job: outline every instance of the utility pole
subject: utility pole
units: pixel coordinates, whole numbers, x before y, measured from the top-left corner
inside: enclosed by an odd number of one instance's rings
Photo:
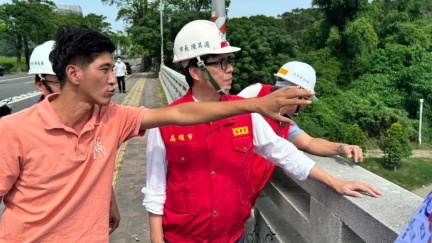
[[[160,23],[161,39],[161,65],[165,64],[164,63],[164,49],[163,32],[163,14],[164,4],[164,0],[160,0]]]
[[[211,21],[214,22],[219,29],[223,35],[221,41],[226,41],[226,15],[225,4],[225,0],[212,0],[212,2]]]
[[[419,125],[419,145],[421,145],[422,141],[421,129],[422,127],[422,116],[423,104],[424,100],[422,99],[420,99],[420,110]]]

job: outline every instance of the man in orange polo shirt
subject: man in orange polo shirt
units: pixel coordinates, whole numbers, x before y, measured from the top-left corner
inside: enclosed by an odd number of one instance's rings
[[[110,54],[116,49],[111,40],[97,32],[85,30],[70,30],[63,27],[58,33],[55,47],[49,56],[54,71],[60,82],[61,92],[47,96],[43,101],[32,107],[0,119],[0,133],[3,137],[0,141],[0,201],[4,199],[5,208],[0,225],[0,242],[109,242],[109,233],[108,217],[115,155],[121,143],[135,136],[144,135],[145,129],[169,125],[190,125],[210,122],[245,113],[258,112],[271,118],[288,121],[277,113],[281,107],[294,104],[309,104],[293,97],[312,96],[313,92],[296,89],[284,89],[263,98],[229,102],[189,103],[162,109],[133,108],[114,104],[110,99],[115,93],[116,78],[113,72],[113,62]]]

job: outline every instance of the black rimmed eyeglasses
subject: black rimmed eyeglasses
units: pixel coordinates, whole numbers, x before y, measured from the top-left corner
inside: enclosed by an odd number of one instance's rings
[[[204,64],[209,65],[215,65],[220,64],[221,69],[224,71],[226,71],[226,68],[227,70],[229,64],[233,65],[233,60],[232,60],[228,58],[225,58],[219,61],[213,62],[208,62]]]

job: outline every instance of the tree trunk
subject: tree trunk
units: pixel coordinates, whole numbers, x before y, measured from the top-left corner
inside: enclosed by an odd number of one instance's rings
[[[15,45],[16,51],[17,63],[16,72],[19,73],[21,72],[21,59],[22,51],[21,53],[22,47],[22,39],[21,35],[17,35],[15,38]]]
[[[29,61],[30,63],[30,55],[28,43],[28,38],[26,37],[24,37],[24,46],[25,56],[27,67],[27,72],[29,69],[30,65]]]
[[[144,54],[141,58],[140,72],[141,71],[142,72],[146,71],[145,70],[144,66],[145,67],[144,65],[146,56],[145,58]]]

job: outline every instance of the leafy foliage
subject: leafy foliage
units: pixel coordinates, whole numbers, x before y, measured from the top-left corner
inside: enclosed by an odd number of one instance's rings
[[[349,144],[352,144],[360,146],[364,153],[367,149],[366,144],[367,140],[366,136],[363,133],[358,124],[353,124],[355,125],[350,126],[346,132],[344,141]]]
[[[380,146],[381,149],[384,153],[384,158],[382,162],[383,166],[387,168],[395,169],[400,166],[401,160],[410,156],[412,152],[412,149],[407,135],[406,135],[402,126],[399,122],[395,122],[387,131],[387,135],[382,139]]]

